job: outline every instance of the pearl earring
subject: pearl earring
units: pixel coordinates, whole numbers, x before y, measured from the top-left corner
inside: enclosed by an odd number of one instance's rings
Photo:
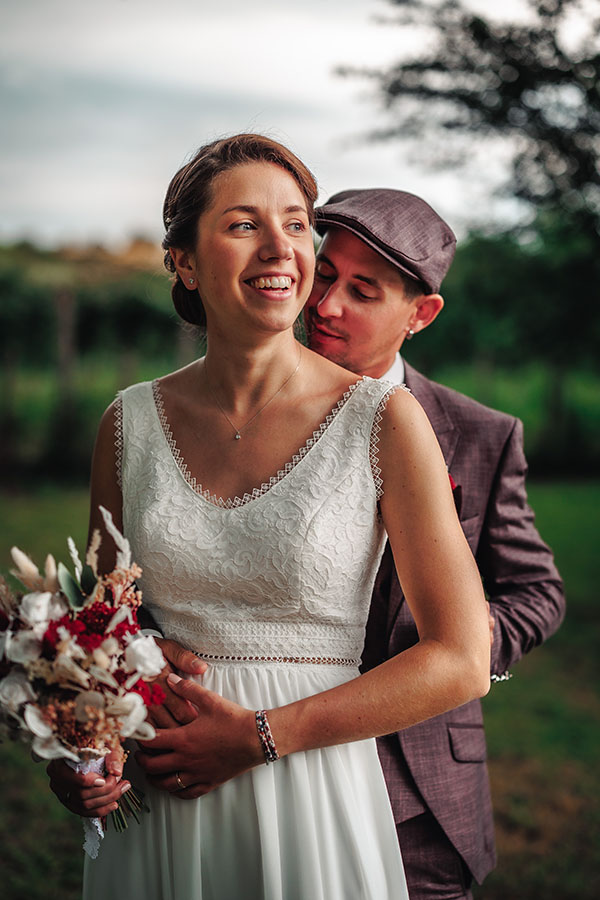
[[[412,329],[413,328],[409,328],[407,331],[406,340],[411,340],[415,333]]]

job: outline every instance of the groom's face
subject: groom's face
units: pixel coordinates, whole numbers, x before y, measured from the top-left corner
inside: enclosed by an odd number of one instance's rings
[[[354,373],[379,377],[388,371],[416,313],[416,301],[406,299],[403,280],[395,267],[347,229],[331,227],[327,232],[317,253],[314,285],[304,312],[304,316],[310,348]]]

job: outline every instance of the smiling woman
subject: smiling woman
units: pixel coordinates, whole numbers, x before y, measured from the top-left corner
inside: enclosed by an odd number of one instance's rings
[[[289,230],[307,231],[307,225],[313,223],[313,208],[317,193],[316,182],[307,168],[284,146],[260,135],[244,134],[232,139],[217,141],[200,149],[194,158],[175,175],[168,188],[163,208],[163,215],[166,232],[163,242],[166,268],[177,275],[172,287],[173,302],[181,318],[195,325],[206,326],[206,319],[201,297],[198,293],[196,281],[191,271],[182,278],[177,270],[171,251],[174,247],[192,254],[197,250],[199,217],[210,205],[217,182],[222,182],[236,167],[256,163],[276,165],[280,171],[289,173],[295,181],[300,201],[285,211],[290,216],[293,212],[302,213],[304,222],[290,222]],[[229,228],[240,233],[250,232],[256,227],[252,221],[244,221],[240,216],[257,213],[256,208],[246,206],[238,200],[239,206],[225,207],[215,212],[219,216],[230,216]],[[230,196],[238,196],[233,188]]]
[[[189,682],[165,670],[166,703],[153,713],[157,739],[142,743],[125,768],[125,777],[143,783],[152,813],[122,835],[107,834],[97,860],[86,862],[84,900],[179,900],[190,897],[206,900],[402,900],[407,894],[395,826],[373,736],[394,732],[486,692],[489,675],[488,623],[479,576],[458,522],[443,458],[423,411],[408,393],[373,378],[360,378],[297,343],[292,327],[312,288],[314,256],[310,227],[316,187],[311,175],[288,150],[259,135],[240,135],[204,147],[172,180],[165,203],[165,261],[174,275],[175,308],[189,321],[206,323],[207,355],[173,374],[128,388],[106,412],[99,428],[92,470],[90,527],[103,529],[98,504],[110,510],[144,573],[140,582],[146,606],[166,639],[160,645],[174,666],[193,675]],[[387,532],[421,638],[416,646],[362,676],[358,669],[373,586]],[[53,789],[68,807],[92,816],[111,810],[124,786],[112,774],[97,784],[56,765],[52,769]],[[111,571],[114,561],[106,535],[99,567]]]

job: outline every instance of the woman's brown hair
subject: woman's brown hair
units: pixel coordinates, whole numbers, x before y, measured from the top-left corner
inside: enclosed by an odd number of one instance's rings
[[[296,181],[305,199],[310,222],[313,223],[313,209],[317,194],[317,185],[310,171],[288,148],[263,135],[245,133],[212,142],[201,147],[190,161],[179,170],[169,184],[163,207],[163,219],[166,233],[161,246],[165,249],[164,264],[167,270],[175,274],[171,290],[174,305],[179,316],[189,323],[203,327],[206,323],[205,312],[199,294],[186,288],[176,271],[170,252],[171,247],[192,251],[196,245],[199,218],[211,203],[213,181],[223,172],[248,162],[268,162],[276,164],[290,173]]]

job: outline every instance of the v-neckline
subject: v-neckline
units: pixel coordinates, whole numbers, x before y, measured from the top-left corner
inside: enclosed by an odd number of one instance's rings
[[[231,509],[240,507],[260,498],[291,473],[326,432],[339,413],[343,409],[358,387],[365,380],[364,376],[349,386],[325,419],[287,463],[265,483],[240,496],[224,499],[208,489],[203,487],[191,473],[177,445],[164,409],[164,402],[158,379],[152,381],[151,386],[154,410],[172,459],[188,486],[199,496],[216,508]]]

